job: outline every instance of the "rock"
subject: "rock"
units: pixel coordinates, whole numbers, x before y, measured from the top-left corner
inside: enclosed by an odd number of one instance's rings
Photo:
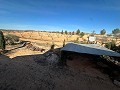
[[[32,44],[28,44],[27,47],[29,49],[33,51],[36,51],[45,52],[45,49],[37,47],[38,46],[33,46]]]
[[[45,52],[45,49],[41,49],[41,52]]]
[[[113,83],[118,86],[120,87],[120,80],[114,80]]]

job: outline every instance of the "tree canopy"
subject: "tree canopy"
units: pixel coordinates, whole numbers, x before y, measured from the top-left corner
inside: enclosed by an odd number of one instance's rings
[[[72,35],[74,35],[75,34],[73,30]]]
[[[78,35],[80,34],[80,30],[78,29],[76,32],[77,36]]]
[[[100,33],[101,35],[105,35],[106,34],[106,30],[104,29],[100,31]]]
[[[62,34],[64,33],[62,29],[61,35]]]
[[[82,37],[86,34],[83,32],[81,32],[80,35]]]
[[[96,34],[94,30],[93,30],[91,34],[91,36],[94,36]]]
[[[67,30],[66,29],[65,34],[68,34]]]
[[[120,33],[120,29],[118,28],[114,29],[112,32],[112,34],[116,34],[115,35],[119,33]]]

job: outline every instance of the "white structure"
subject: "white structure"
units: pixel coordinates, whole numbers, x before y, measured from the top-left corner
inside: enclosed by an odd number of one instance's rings
[[[88,38],[88,42],[93,43],[97,42],[96,41],[96,37],[92,36],[89,36]]]

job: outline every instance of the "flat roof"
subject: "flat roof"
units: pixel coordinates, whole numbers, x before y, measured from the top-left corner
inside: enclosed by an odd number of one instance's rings
[[[118,53],[114,51],[111,50],[99,45],[95,44],[77,44],[73,43],[69,43],[65,45],[61,50],[62,51],[68,51],[80,53],[90,54],[97,55],[104,55],[111,56],[120,57],[120,53]]]

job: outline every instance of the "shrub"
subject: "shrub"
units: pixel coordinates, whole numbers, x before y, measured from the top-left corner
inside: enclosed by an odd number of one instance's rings
[[[105,46],[107,48],[120,53],[120,45],[118,46],[116,46],[115,41],[111,41],[113,42],[106,43]]]
[[[76,32],[77,36],[78,35],[80,34],[80,30],[78,29]]]
[[[81,32],[80,35],[81,39],[85,34],[84,32]]]
[[[63,42],[63,48],[65,45],[65,38]]]
[[[75,43],[80,43],[79,40],[78,36],[74,42]]]
[[[55,45],[54,44],[52,45],[51,46],[50,50],[54,50]]]
[[[5,50],[5,41],[4,36],[2,31],[0,31],[0,49]]]
[[[68,33],[66,29],[65,33],[67,36]]]
[[[6,44],[13,45],[17,42],[19,42],[19,37],[15,35],[10,34],[6,34],[8,35],[5,35]]]

